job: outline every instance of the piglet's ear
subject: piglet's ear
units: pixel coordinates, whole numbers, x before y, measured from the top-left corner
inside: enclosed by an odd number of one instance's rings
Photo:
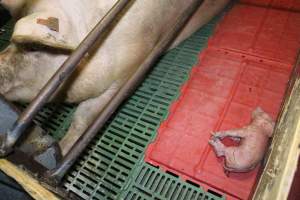
[[[30,43],[48,46],[50,47],[62,49],[67,50],[74,50],[79,44],[79,40],[73,27],[68,19],[63,13],[59,12],[56,13],[52,11],[53,12],[40,12],[34,13],[23,18],[22,18],[16,23],[12,38],[12,41],[19,44]]]

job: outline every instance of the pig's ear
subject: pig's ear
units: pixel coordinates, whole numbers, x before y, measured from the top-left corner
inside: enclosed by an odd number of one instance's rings
[[[73,50],[79,45],[79,40],[76,34],[77,32],[75,31],[67,17],[63,13],[45,12],[37,12],[39,13],[34,13],[23,18],[22,18],[16,23],[12,38],[12,42],[20,44],[30,43],[37,44],[67,50]]]

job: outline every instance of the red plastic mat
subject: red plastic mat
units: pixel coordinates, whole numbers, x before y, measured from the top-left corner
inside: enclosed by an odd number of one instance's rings
[[[300,15],[293,13],[249,6],[238,5],[228,14],[219,26],[208,47],[200,56],[200,63],[193,69],[189,80],[183,87],[179,99],[172,105],[168,119],[162,123],[155,141],[148,147],[145,158],[146,161],[163,169],[179,175],[184,179],[192,181],[202,186],[215,189],[229,199],[248,199],[256,180],[259,168],[249,173],[231,173],[228,178],[223,172],[223,160],[217,158],[214,152],[208,143],[212,131],[223,130],[242,127],[250,122],[251,113],[255,107],[260,106],[276,120],[298,49],[300,45],[295,36],[300,34]],[[286,30],[287,24],[293,23],[298,27],[291,30]],[[296,45],[283,44],[283,41],[297,41]],[[270,32],[271,38],[262,36],[269,28]],[[284,23],[280,25],[277,20],[273,21],[274,18],[283,19]],[[286,35],[281,37],[271,36],[279,32]],[[292,15],[294,22],[289,20]],[[270,38],[275,45],[271,45]],[[258,41],[264,42],[263,46]],[[292,32],[295,34],[287,34]]]
[[[250,4],[263,6],[275,8],[281,9],[285,9],[293,11],[300,11],[300,1],[298,0],[241,0],[240,2],[244,3],[248,3]]]
[[[300,45],[300,13],[291,12],[244,5],[237,5],[232,10],[224,19],[217,29],[216,33],[209,43],[210,46],[242,53],[255,56],[259,58],[263,58],[289,64],[293,64],[296,58],[298,49]]]
[[[275,119],[279,110],[291,69],[289,66],[273,62],[254,60],[238,54],[233,54],[226,52],[208,49],[202,55],[201,64],[193,69],[190,80],[182,89],[182,94],[178,101],[173,104],[170,112],[170,116],[161,126],[159,130],[159,134],[155,142],[149,146],[146,157],[146,161],[180,175],[185,179],[189,179],[200,184],[204,183],[234,197],[245,199],[250,195],[251,189],[256,180],[257,170],[244,174],[237,174],[233,173],[228,177],[224,174],[222,166],[222,160],[216,158],[215,154],[208,143],[212,131],[223,130],[240,127],[250,122],[251,112],[256,106],[260,106]]]

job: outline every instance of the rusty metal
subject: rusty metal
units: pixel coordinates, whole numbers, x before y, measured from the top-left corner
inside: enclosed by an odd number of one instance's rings
[[[0,156],[4,156],[8,154],[12,149],[15,144],[22,135],[25,130],[29,127],[34,117],[41,109],[47,102],[51,96],[66,79],[69,78],[73,71],[74,71],[81,60],[101,36],[103,36],[108,27],[125,7],[130,0],[118,0],[116,4],[113,7],[107,14],[96,26],[81,43],[78,47],[64,63],[54,75],[42,89],[32,102],[20,116],[14,125],[13,128],[0,138]]]
[[[61,181],[63,177],[86,147],[94,137],[97,133],[104,125],[109,118],[114,112],[123,100],[127,98],[143,80],[146,74],[151,68],[151,67],[157,60],[168,48],[181,30],[190,18],[196,11],[201,4],[203,0],[193,0],[188,7],[184,12],[178,19],[174,27],[166,34],[162,38],[157,44],[149,55],[131,78],[127,82],[113,98],[108,105],[104,110],[98,117],[88,128],[85,132],[76,142],[71,149],[55,169],[48,171],[44,176],[44,178],[49,184],[56,185]]]

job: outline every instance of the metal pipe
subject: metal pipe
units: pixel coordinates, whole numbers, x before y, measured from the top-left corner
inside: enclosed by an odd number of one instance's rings
[[[108,27],[114,20],[117,16],[125,7],[130,0],[118,0],[112,8],[80,44],[78,47],[64,63],[57,71],[42,89],[29,106],[25,110],[20,116],[16,122],[11,130],[3,137],[1,141],[0,156],[4,156],[11,151],[12,148],[17,141],[25,130],[30,124],[35,116],[47,102],[51,96],[65,80],[69,78],[72,73],[76,68],[80,61],[96,42],[105,32]]]
[[[100,129],[104,126],[106,122],[118,107],[122,101],[128,97],[135,89],[144,78],[146,74],[151,68],[151,67],[157,60],[162,53],[166,51],[171,44],[174,39],[190,18],[196,11],[201,4],[203,0],[193,0],[193,1],[184,12],[178,19],[174,27],[166,34],[163,37],[157,44],[142,64],[137,70],[134,74],[120,90],[110,102],[108,105],[98,117],[88,128],[83,135],[79,138],[56,168],[52,170],[46,172],[44,176],[46,182],[52,185],[56,185],[60,183],[63,177],[86,147],[91,141],[95,136]]]

